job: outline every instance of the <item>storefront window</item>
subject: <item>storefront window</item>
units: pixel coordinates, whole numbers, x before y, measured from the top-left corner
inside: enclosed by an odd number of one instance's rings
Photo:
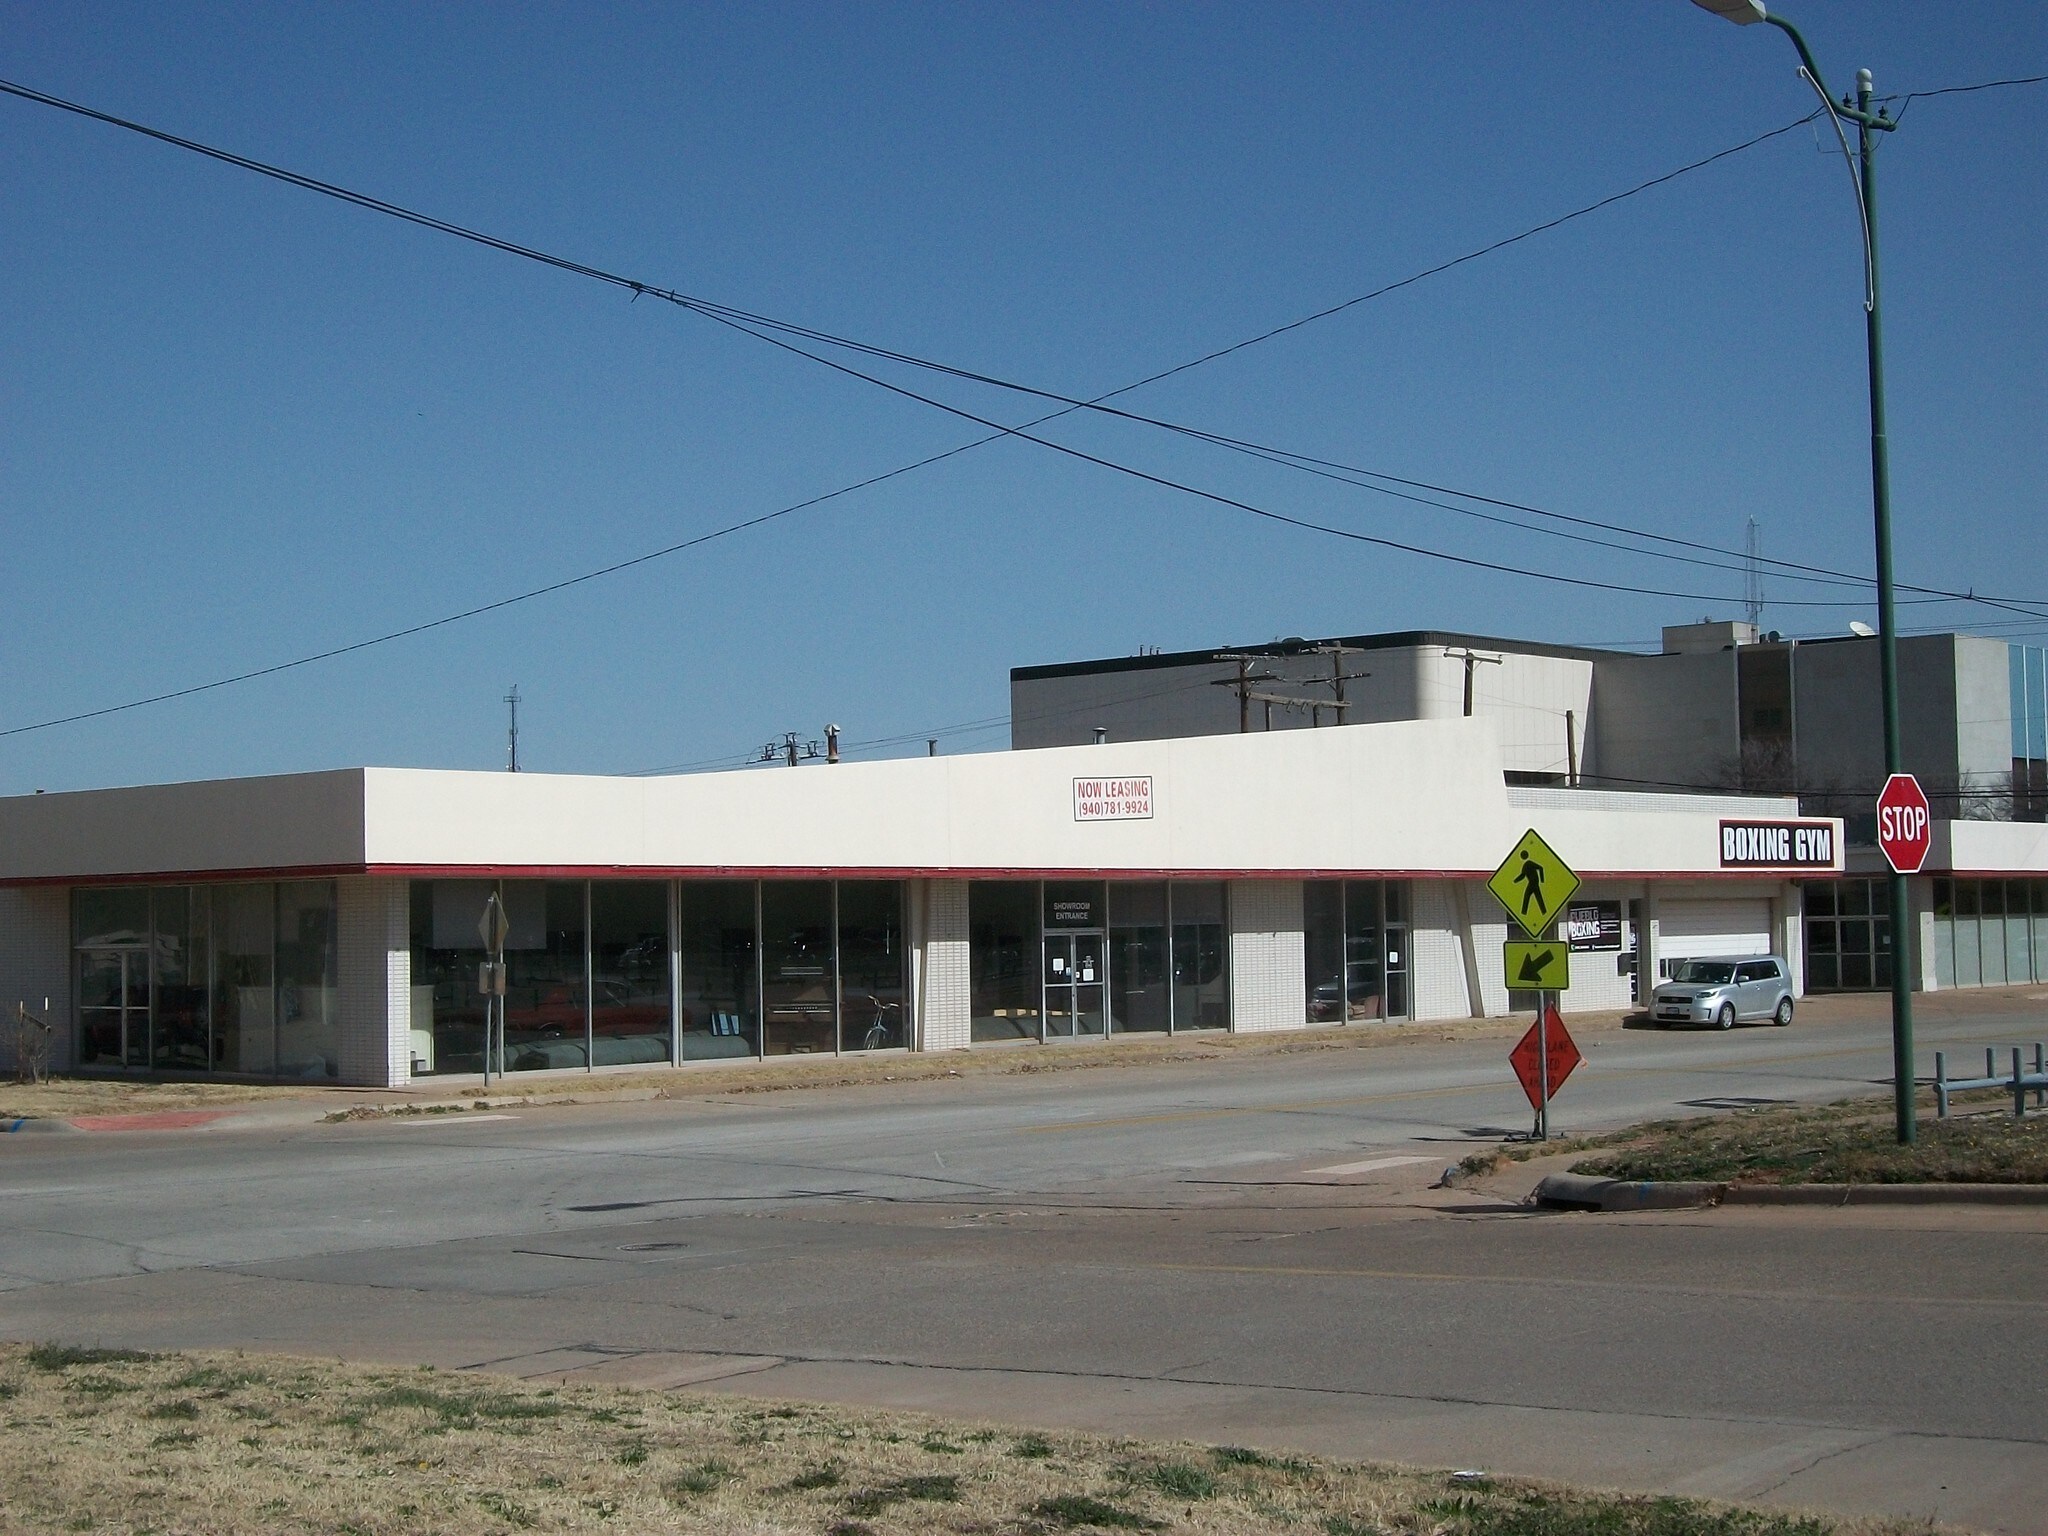
[[[81,949],[122,946],[147,946],[150,938],[150,890],[142,885],[101,888],[83,888],[74,892],[74,932],[76,945]]]
[[[200,886],[81,888],[74,893],[73,934],[78,974],[80,1065],[137,1068],[179,1073],[223,1072],[249,1075],[330,1078],[339,1076],[336,888],[330,880]]]
[[[671,1058],[671,999],[668,928],[669,886],[665,881],[598,881],[590,885],[592,986],[591,1055],[595,1066],[670,1062]]]
[[[764,1020],[766,1028],[766,1055],[833,1052],[837,1036],[831,881],[763,881],[761,889]]]
[[[277,1074],[292,1077],[338,1077],[340,1068],[338,1044],[338,977],[335,891],[331,881],[285,882],[276,886],[276,963]]]
[[[411,1059],[414,1074],[467,1074],[483,1072],[487,1010],[485,997],[478,990],[478,971],[486,953],[478,926],[496,882],[476,880],[414,881],[411,888]]]
[[[1809,992],[1884,989],[1890,985],[1888,894],[1883,881],[1860,877],[1809,882],[1803,886],[1806,968],[1805,985]]]
[[[1039,975],[1041,959],[1040,892],[1036,882],[974,882],[969,885],[970,945],[971,1039],[978,1042],[1040,1038],[1041,1001]]]
[[[1304,953],[1309,1022],[1332,1023],[1407,1017],[1409,1009],[1408,888],[1402,881],[1305,881],[1304,886]]]
[[[2048,980],[2048,881],[1959,879],[1940,877],[1932,882],[1936,985],[1950,987],[2016,985]]]
[[[837,888],[838,959],[841,991],[841,1045],[844,1050],[888,1049],[906,1046],[905,1008],[906,992],[902,884],[892,881],[842,881]]]
[[[759,1017],[757,1004],[756,887],[751,881],[684,881],[679,888],[679,928],[682,1012],[680,1021],[682,1054],[686,1061],[753,1056],[759,1053]]]
[[[1350,881],[1345,883],[1345,956],[1347,991],[1346,1018],[1353,1020],[1385,1018],[1387,1010],[1385,992],[1385,935],[1383,920],[1381,883],[1374,881]]]
[[[1111,1029],[1116,1032],[1166,1032],[1169,1027],[1167,888],[1163,882],[1113,882],[1108,886],[1109,972]]]
[[[269,1075],[275,1067],[274,959],[275,937],[273,888],[265,883],[218,886],[211,891],[214,959],[215,1062],[221,1072]]]
[[[1411,1015],[1409,980],[1412,970],[1411,940],[1412,934],[1410,903],[1411,889],[1409,883],[1391,881],[1384,884],[1383,902],[1385,935],[1384,970],[1386,983],[1384,1017],[1392,1019],[1405,1019]]]
[[[1347,1012],[1344,975],[1345,924],[1343,883],[1338,881],[1306,881],[1303,886],[1305,979],[1307,1000],[1307,1019],[1311,1024],[1344,1022]]]
[[[1172,936],[1172,1026],[1175,1031],[1229,1028],[1230,1020],[1224,884],[1219,881],[1175,882],[1170,889]]]
[[[209,1071],[212,1063],[207,942],[208,891],[204,888],[169,887],[152,892],[155,981],[151,1065],[160,1070],[187,1072]]]
[[[578,1069],[589,1065],[585,927],[585,887],[583,882],[505,881],[499,889],[509,927],[505,949],[506,979],[503,1024],[504,1067],[512,1071]]]

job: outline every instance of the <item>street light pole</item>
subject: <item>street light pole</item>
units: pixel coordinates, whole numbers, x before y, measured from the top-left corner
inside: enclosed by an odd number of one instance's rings
[[[1901,752],[1887,432],[1886,424],[1877,235],[1874,153],[1878,134],[1893,131],[1898,123],[1880,108],[1872,110],[1873,77],[1868,69],[1858,70],[1855,106],[1831,99],[1804,38],[1792,23],[1767,11],[1761,0],[1694,0],[1699,6],[1740,25],[1765,22],[1786,33],[1797,49],[1804,73],[1836,124],[1853,123],[1858,131],[1857,184],[1865,253],[1867,363],[1870,418],[1870,442],[1885,770],[1887,777],[1905,772]],[[1912,943],[1907,877],[1894,869],[1889,880],[1896,1135],[1902,1145],[1915,1141],[1912,993]]]

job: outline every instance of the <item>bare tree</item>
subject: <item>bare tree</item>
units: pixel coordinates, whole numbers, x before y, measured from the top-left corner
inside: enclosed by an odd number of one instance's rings
[[[48,1080],[48,1067],[54,1031],[47,1021],[27,1009],[25,1003],[17,1002],[14,1037],[14,1062],[16,1081],[22,1083],[42,1083]]]

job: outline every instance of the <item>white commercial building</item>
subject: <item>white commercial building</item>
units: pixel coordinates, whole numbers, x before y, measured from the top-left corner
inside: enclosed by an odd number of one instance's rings
[[[1841,874],[1843,826],[1778,797],[1674,795],[1509,784],[1494,722],[1452,718],[658,778],[366,769],[0,799],[0,1003],[49,1009],[58,1066],[301,1077],[375,1086],[482,1071],[485,1047],[479,918],[494,893],[507,914],[504,1066],[513,1071],[584,1070],[782,1054],[1081,1040],[1128,1032],[1288,1030],[1312,1025],[1495,1016],[1530,1005],[1502,972],[1508,918],[1484,882],[1531,827],[1581,876],[1571,907],[1568,1011],[1628,1008],[1635,987],[1686,955],[1776,952],[1800,956],[1800,878]]]

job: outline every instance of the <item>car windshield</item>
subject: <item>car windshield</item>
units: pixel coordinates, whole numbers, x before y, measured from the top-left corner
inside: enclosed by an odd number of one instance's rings
[[[1684,962],[1673,979],[1681,983],[1714,985],[1726,985],[1733,979],[1734,965],[1730,962],[1693,960]]]

